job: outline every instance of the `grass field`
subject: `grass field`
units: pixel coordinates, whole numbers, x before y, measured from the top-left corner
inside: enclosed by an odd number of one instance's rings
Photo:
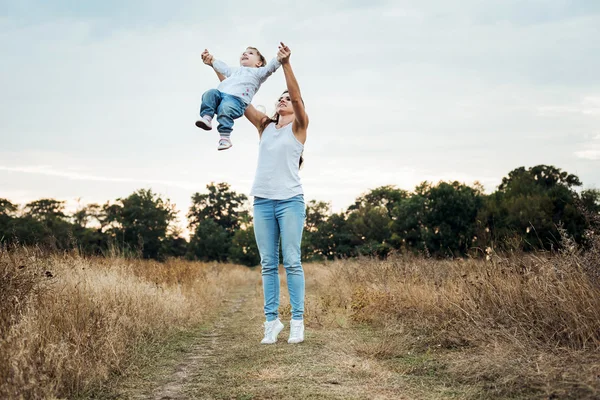
[[[600,263],[600,247],[596,245],[584,253],[574,249],[557,254],[501,255],[491,253],[489,259],[436,260],[412,257],[393,257],[383,261],[363,259],[304,265],[307,280],[306,341],[298,346],[286,344],[290,312],[286,289],[282,286],[281,319],[287,325],[275,346],[262,346],[262,292],[260,270],[225,264],[207,264],[175,260],[164,263],[118,258],[85,258],[75,254],[56,255],[25,248],[0,251],[1,305],[0,318],[0,398],[222,398],[251,399],[274,398],[386,398],[429,399],[456,398],[600,398],[600,281],[596,278]]]

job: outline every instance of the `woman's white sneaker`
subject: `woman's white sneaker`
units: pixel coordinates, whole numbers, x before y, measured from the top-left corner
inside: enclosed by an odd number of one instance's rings
[[[266,322],[264,324],[264,337],[261,342],[261,344],[272,344],[276,343],[278,335],[284,327],[284,326],[279,319],[275,319],[277,320]]]
[[[293,320],[293,318],[290,322],[290,335],[287,343],[294,344],[299,343],[304,341],[304,327],[303,320]]]

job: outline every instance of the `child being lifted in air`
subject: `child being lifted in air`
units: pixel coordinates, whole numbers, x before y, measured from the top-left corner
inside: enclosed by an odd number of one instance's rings
[[[216,59],[205,49],[201,58],[218,73],[226,77],[216,89],[210,89],[203,94],[200,112],[200,118],[196,123],[197,127],[207,130],[212,130],[212,119],[216,113],[219,124],[217,128],[220,135],[218,150],[225,150],[233,146],[230,138],[234,123],[234,120],[241,117],[262,83],[281,66],[280,59],[274,58],[267,64],[263,55],[255,47],[249,47],[240,55],[240,68],[230,67],[222,61]]]

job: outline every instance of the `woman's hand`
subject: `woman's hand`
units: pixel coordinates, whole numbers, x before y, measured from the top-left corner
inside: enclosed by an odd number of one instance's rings
[[[201,54],[202,61],[207,65],[208,65],[212,66],[213,60],[213,55],[210,54],[206,48]]]
[[[282,42],[281,41],[278,47],[278,49],[277,58],[280,63],[285,64],[289,63],[290,58],[291,54],[291,51],[288,46],[287,46]]]

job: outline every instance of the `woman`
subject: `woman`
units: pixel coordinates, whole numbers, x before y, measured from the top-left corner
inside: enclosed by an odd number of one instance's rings
[[[305,217],[305,206],[302,187],[299,175],[299,168],[302,162],[302,154],[307,134],[308,119],[298,84],[290,63],[291,50],[281,42],[278,54],[286,80],[287,89],[278,100],[275,115],[273,119],[249,105],[244,115],[257,128],[260,139],[258,163],[254,183],[250,194],[254,197],[254,228],[256,240],[261,257],[265,317],[263,345],[275,343],[278,335],[284,327],[278,317],[279,295],[279,279],[278,270],[280,241],[282,250],[292,313],[288,343],[301,343],[304,339],[304,325],[303,320],[305,283],[303,269],[301,263],[301,240]],[[205,56],[204,62],[211,61]]]

